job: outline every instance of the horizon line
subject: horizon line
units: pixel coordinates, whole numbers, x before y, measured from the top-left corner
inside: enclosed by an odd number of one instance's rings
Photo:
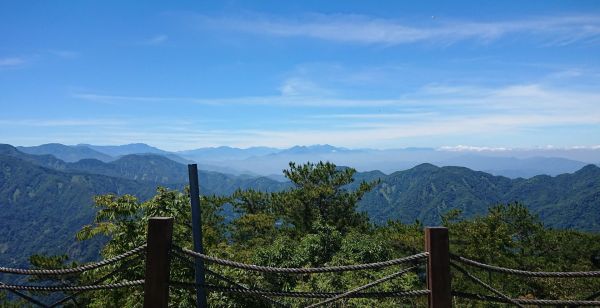
[[[600,144],[590,145],[558,146],[554,145],[532,146],[527,147],[519,146],[475,146],[458,144],[452,146],[448,145],[438,146],[411,146],[382,148],[370,147],[354,147],[338,146],[326,143],[322,144],[299,144],[288,147],[276,147],[265,145],[258,145],[247,147],[239,147],[228,145],[222,145],[204,146],[187,149],[171,150],[165,150],[158,146],[143,142],[137,142],[118,144],[100,144],[86,143],[68,144],[57,142],[49,142],[35,145],[15,145],[8,143],[4,143],[16,147],[36,147],[53,144],[74,147],[81,146],[85,147],[94,146],[110,146],[117,147],[135,145],[143,145],[167,152],[177,153],[202,149],[212,149],[225,148],[245,150],[256,148],[268,148],[281,151],[291,149],[297,147],[307,148],[314,147],[332,147],[336,149],[347,150],[369,150],[382,151],[405,150],[412,150],[416,149],[453,152],[502,152],[519,151],[546,150],[550,151],[555,150],[600,150]]]

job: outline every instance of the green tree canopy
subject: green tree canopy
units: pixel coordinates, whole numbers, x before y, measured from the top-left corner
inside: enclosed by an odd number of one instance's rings
[[[411,225],[392,220],[384,225],[372,225],[365,215],[356,211],[357,201],[378,182],[353,184],[354,169],[337,167],[331,162],[292,164],[284,173],[293,184],[285,191],[269,193],[255,190],[239,190],[227,197],[201,196],[201,203],[204,252],[210,255],[247,263],[280,267],[309,267],[377,262],[409,255],[423,251],[423,225],[418,221]],[[459,211],[449,211],[440,219],[450,230],[451,252],[472,259],[495,265],[537,271],[577,271],[600,270],[600,235],[566,230],[547,229],[522,203],[490,206],[488,214],[465,220]],[[103,195],[95,198],[98,210],[95,220],[76,235],[79,240],[100,239],[105,241],[101,254],[105,259],[120,254],[145,243],[148,218],[156,216],[174,216],[174,241],[177,246],[192,248],[189,190],[179,191],[158,188],[155,197],[143,203],[132,196]],[[379,270],[301,275],[258,274],[226,267],[208,265],[211,270],[248,286],[265,289],[296,291],[341,291],[359,286],[399,270],[392,267]],[[505,276],[470,268],[473,273],[513,297],[534,297],[552,299],[583,298],[600,289],[600,281],[592,279],[529,279]],[[90,292],[78,301],[83,307],[141,307],[142,288]],[[212,307],[265,307],[265,301],[252,297],[210,292],[209,301]],[[347,307],[372,307],[425,306],[426,298],[404,299],[351,299],[346,302]],[[375,290],[392,291],[424,288],[423,270],[379,285]],[[77,265],[62,256],[33,256],[30,261],[38,267],[67,267]],[[169,300],[174,307],[194,306],[194,292],[171,287]],[[186,262],[173,258],[171,280],[193,281],[193,272]],[[105,283],[144,278],[144,269],[142,263],[127,267]],[[453,289],[467,292],[488,294],[482,289],[454,271]],[[112,265],[77,277],[67,277],[72,282],[86,284],[115,269],[117,265]],[[484,307],[475,302],[456,300],[457,306]],[[213,276],[207,276],[208,284],[225,285]],[[293,306],[306,305],[306,300],[288,300]],[[0,303],[9,305],[8,301],[0,295]]]

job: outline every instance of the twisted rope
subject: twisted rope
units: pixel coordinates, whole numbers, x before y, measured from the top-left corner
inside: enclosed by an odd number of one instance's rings
[[[480,285],[504,299],[510,303],[518,307],[525,308],[520,303],[513,299],[512,299],[484,282],[476,277],[472,275],[467,271],[461,267],[452,262],[450,264],[464,275],[466,276]]]
[[[14,290],[37,291],[53,292],[66,291],[88,291],[108,289],[114,289],[132,286],[138,286],[144,284],[144,280],[136,280],[132,281],[123,281],[118,283],[102,285],[93,285],[73,286],[69,285],[57,286],[51,286],[29,285],[10,285],[0,284],[0,290],[4,289],[7,290]]]
[[[462,263],[483,269],[489,270],[502,273],[524,276],[533,277],[556,277],[560,278],[575,277],[600,277],[600,271],[592,271],[570,272],[540,272],[520,270],[490,265],[482,263],[459,256],[451,255],[451,258]]]
[[[45,304],[39,301],[34,298],[23,293],[15,290],[8,289],[8,291],[26,300],[31,303],[35,304],[41,307],[50,307]],[[5,286],[5,284],[1,282],[0,281],[0,286]]]
[[[352,271],[381,268],[419,260],[427,258],[429,254],[425,252],[410,256],[381,262],[363,264],[342,266],[334,266],[314,268],[286,268],[263,266],[242,263],[210,256],[206,255],[183,248],[177,247],[174,248],[189,256],[202,259],[209,262],[241,269],[267,273],[279,273],[302,274],[316,273],[335,272]]]
[[[0,267],[0,273],[14,274],[25,275],[64,275],[68,274],[79,273],[91,270],[114,263],[133,255],[135,255],[145,250],[146,244],[143,245],[122,254],[99,262],[80,266],[72,268],[58,269],[26,269],[12,268]]]
[[[400,276],[417,267],[413,266],[400,271],[381,278],[364,285],[343,293],[327,299],[323,301],[307,306],[307,308],[312,308],[322,306],[347,297],[352,294],[366,289],[377,285],[392,279]]]
[[[214,292],[235,293],[253,295],[258,295],[293,298],[329,298],[338,295],[343,294],[343,292],[306,292],[284,291],[274,291],[259,289],[232,288],[209,285],[198,286],[197,284],[190,282],[183,282],[171,281],[170,284],[178,287],[193,288],[202,287]],[[428,290],[412,290],[410,291],[375,292],[359,292],[348,295],[347,298],[388,298],[395,297],[399,298],[404,297],[411,297],[428,295],[430,291]]]
[[[512,299],[512,301],[522,304],[527,305],[537,305],[566,306],[600,306],[600,301],[580,300],[557,300],[535,299]],[[512,303],[512,302],[500,297],[496,297],[492,296],[453,291],[452,294],[456,297],[489,302]]]
[[[135,262],[143,258],[143,255],[138,255],[133,258],[126,261],[120,264],[119,267],[97,279],[92,282],[93,285],[97,285],[105,281],[112,276],[117,273],[125,269],[131,265]],[[73,299],[80,294],[84,292],[84,290],[80,290],[69,295],[59,300],[48,306],[51,308],[56,307],[69,300]]]
[[[227,277],[215,272],[205,268],[205,271],[209,274],[213,276],[239,288],[248,289],[250,288],[246,286],[238,283]],[[190,260],[185,256],[176,251],[172,255],[179,259],[191,268],[194,269],[195,265],[193,261]],[[262,295],[258,295],[260,298],[277,306],[283,307],[287,307],[290,305],[285,304],[266,296]]]

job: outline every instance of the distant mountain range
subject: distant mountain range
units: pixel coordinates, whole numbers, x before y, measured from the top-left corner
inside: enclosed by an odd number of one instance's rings
[[[64,172],[46,168],[16,157],[0,154],[0,233],[0,262],[3,266],[22,265],[27,262],[29,256],[34,253],[51,253],[66,252],[80,259],[89,259],[97,256],[97,250],[75,242],[74,235],[84,224],[90,223],[94,216],[95,210],[91,205],[93,196],[107,193],[134,194],[144,199],[153,196],[154,185],[137,181],[79,172]]]
[[[485,214],[489,206],[494,204],[514,202],[522,202],[534,213],[538,215],[548,227],[574,229],[600,232],[600,167],[590,164],[571,174],[563,174],[555,177],[540,175],[527,179],[511,179],[461,167],[439,167],[429,164],[422,164],[408,170],[395,172],[389,175],[373,174],[362,178],[367,179],[381,178],[381,183],[361,201],[359,209],[367,212],[373,221],[382,223],[390,219],[397,219],[409,223],[419,220],[427,225],[439,224],[441,215],[453,209],[461,210],[464,218]]]
[[[280,149],[269,147],[252,147],[244,149],[223,146],[174,152],[165,151],[142,143],[114,146],[103,146],[84,144],[70,146],[59,144],[49,144],[31,147],[17,147],[20,151],[31,154],[48,154],[67,162],[76,162],[82,159],[92,158],[105,162],[109,162],[129,154],[157,154],[183,164],[195,162],[204,170],[236,175],[267,176],[277,180],[281,180],[280,174],[290,161],[301,163],[308,161],[330,161],[340,165],[352,166],[360,171],[378,170],[388,173],[409,169],[423,163],[430,163],[440,166],[459,166],[513,178],[528,178],[542,174],[553,176],[564,173],[573,173],[589,163],[595,164],[600,162],[600,148],[553,149],[555,148],[502,150],[461,148],[409,148],[384,150],[366,149],[349,149],[328,145],[296,146],[286,149]]]
[[[105,162],[95,159],[83,159],[76,162],[66,162],[49,155],[36,155],[24,153],[11,145],[0,144],[0,264],[22,265],[32,253],[67,251],[77,257],[85,259],[96,256],[96,252],[91,253],[80,244],[74,243],[74,233],[84,225],[91,222],[95,212],[93,206],[93,196],[106,193],[123,194],[132,194],[143,200],[150,198],[158,186],[182,189],[188,180],[187,166],[155,154],[136,154],[126,155],[109,162]],[[200,187],[203,194],[230,194],[239,188],[243,189],[251,187],[267,191],[282,189],[286,184],[262,177],[237,176],[205,171],[199,171]]]
[[[36,155],[51,155],[66,162],[76,162],[82,159],[89,158],[107,162],[114,159],[112,156],[95,150],[93,148],[86,146],[71,146],[55,143],[51,143],[38,146],[24,147],[17,147],[18,150],[25,153]]]
[[[22,265],[30,254],[36,252],[69,252],[76,257],[85,259],[95,256],[94,247],[85,247],[80,243],[74,243],[73,235],[84,224],[91,222],[95,210],[92,206],[92,196],[106,193],[133,194],[144,200],[152,196],[158,185],[179,189],[187,184],[187,167],[164,156],[162,152],[150,154],[129,154],[125,151],[115,152],[123,155],[108,161],[86,158],[73,162],[67,162],[48,154],[38,155],[29,153],[42,153],[44,149],[51,149],[72,158],[75,153],[87,155],[93,153],[75,146],[48,145],[35,149],[27,148],[28,154],[10,145],[0,145],[0,265]],[[555,176],[540,175],[525,179],[512,179],[460,167],[437,167],[431,164],[421,164],[405,170],[386,174],[380,171],[359,172],[355,176],[355,186],[362,180],[371,181],[380,179],[381,183],[360,202],[359,209],[367,212],[373,221],[382,223],[390,219],[397,219],[409,223],[418,219],[426,224],[438,224],[441,215],[452,209],[460,209],[466,217],[484,214],[490,205],[515,201],[523,202],[549,226],[557,228],[571,228],[600,232],[600,167],[587,164],[574,173]],[[227,195],[238,189],[252,188],[265,191],[277,191],[289,187],[289,183],[267,177],[227,174],[204,170],[199,172],[201,193]],[[296,147],[287,151],[304,155],[313,151],[320,153],[359,152],[326,146],[322,148]],[[535,170],[537,160],[504,158],[493,160],[500,167],[518,163],[527,164]],[[487,163],[480,156],[470,157],[461,154],[453,158],[455,162],[462,160],[476,164]],[[565,159],[545,158],[554,172],[561,171],[556,166],[565,163]],[[260,157],[283,159],[278,151]],[[431,153],[429,149],[409,149],[414,153]],[[579,165],[567,160],[573,169]],[[255,153],[264,153],[267,149],[257,149]],[[314,161],[324,158],[316,153]],[[364,150],[367,155],[371,150]]]

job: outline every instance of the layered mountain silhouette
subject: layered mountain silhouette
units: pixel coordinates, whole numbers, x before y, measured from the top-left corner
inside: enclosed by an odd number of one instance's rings
[[[91,158],[68,162],[49,154],[39,155],[26,153],[10,145],[0,145],[0,254],[0,265],[22,265],[32,253],[49,253],[68,252],[79,259],[88,259],[96,256],[97,250],[82,245],[96,245],[92,243],[75,243],[74,234],[85,224],[90,223],[94,215],[93,196],[108,193],[137,195],[142,201],[152,196],[157,186],[181,189],[187,184],[187,166],[170,159],[162,153],[124,154],[107,161]],[[461,210],[465,218],[484,214],[489,206],[499,203],[522,202],[547,225],[556,228],[569,228],[600,232],[600,168],[594,165],[586,165],[575,172],[556,176],[540,175],[527,178],[512,179],[462,167],[439,167],[432,164],[421,164],[409,169],[386,174],[380,171],[358,172],[355,176],[355,186],[361,181],[382,181],[359,203],[359,210],[366,211],[374,222],[383,223],[391,219],[411,223],[418,220],[427,225],[437,225],[442,215],[453,209]],[[285,190],[291,184],[266,177],[246,175],[234,175],[202,170],[199,175],[202,194],[228,195],[237,189],[252,188],[265,191]],[[63,154],[71,150],[59,146],[46,148],[60,149]],[[305,153],[311,149],[299,148],[293,151]],[[337,149],[327,148],[330,152]]]
[[[433,148],[410,148],[379,150],[373,149],[351,149],[327,145],[295,146],[285,149],[266,147],[237,148],[224,146],[203,148],[174,152],[167,151],[141,143],[114,146],[82,144],[70,146],[59,144],[49,144],[31,147],[18,147],[21,151],[32,154],[48,154],[67,162],[76,162],[82,159],[90,158],[108,162],[130,154],[153,154],[163,156],[182,164],[197,163],[201,169],[236,175],[269,176],[275,179],[280,179],[281,170],[285,168],[290,161],[301,163],[308,161],[330,161],[340,165],[351,166],[360,171],[380,170],[386,173],[391,173],[412,168],[422,163],[432,163],[438,166],[461,166],[495,175],[500,175],[512,178],[528,178],[542,174],[553,176],[564,173],[573,173],[588,164],[600,162],[600,147],[563,149],[543,148],[504,150]]]
[[[458,209],[463,213],[463,217],[471,217],[475,215],[484,215],[490,205],[501,203],[520,202],[525,204],[533,213],[538,214],[546,225],[557,228],[569,228],[600,232],[600,167],[590,164],[571,174],[563,174],[555,177],[541,175],[526,179],[514,179],[471,170],[463,167],[439,167],[429,164],[422,164],[408,170],[396,172],[389,175],[377,175],[381,180],[381,184],[377,187],[362,200],[360,208],[368,213],[372,220],[382,223],[389,219],[398,219],[408,224],[417,220],[429,225],[441,223],[440,216],[453,209]]]

